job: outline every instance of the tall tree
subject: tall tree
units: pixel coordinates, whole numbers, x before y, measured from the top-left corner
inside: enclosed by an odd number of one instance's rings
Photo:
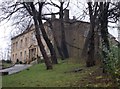
[[[58,64],[58,63],[55,51],[53,46],[52,43],[51,43],[49,38],[48,37],[44,27],[42,23],[42,5],[41,7],[42,3],[39,3],[39,9],[38,18],[37,18],[41,29],[42,35],[43,33],[43,38],[44,38],[46,42],[48,47],[50,50],[52,62],[54,64]]]
[[[51,61],[50,61],[44,48],[44,46],[41,40],[41,33],[40,35],[41,31],[40,33],[41,29],[46,30],[42,27],[43,25],[43,23],[39,23],[38,20],[38,14],[37,10],[36,10],[34,5],[33,2],[29,2],[25,3],[25,1],[23,4],[24,6],[31,16],[33,16],[33,18],[35,26],[36,37],[38,42],[38,44],[40,48],[40,50],[44,58],[47,69],[52,69],[52,66]],[[41,2],[40,5],[39,9],[42,9],[42,5],[43,6],[45,2]],[[41,13],[40,11],[39,13]],[[42,26],[41,27],[41,25],[42,25]]]
[[[37,3],[37,5],[40,4],[39,6],[41,7],[39,9],[41,10],[37,10],[35,7],[36,3],[34,5],[33,2],[15,2],[17,3],[13,2],[15,3],[11,2],[10,4],[10,1],[8,6],[8,3],[6,7],[3,7],[2,5],[2,10],[4,13],[3,12],[4,16],[0,18],[3,20],[6,19],[10,20],[12,16],[13,17],[15,16],[18,17],[20,16],[22,20],[22,18],[26,19],[27,16],[28,17],[33,17],[34,22],[36,23],[35,26],[39,25],[37,26],[39,26],[39,30],[38,27],[34,27],[38,30],[36,30],[36,37],[38,42],[39,40],[38,44],[42,53],[43,56],[45,60],[46,61],[49,63],[46,63],[47,69],[52,69],[52,66],[49,59],[47,54],[45,52],[43,44],[42,45],[41,40],[39,36],[41,36],[40,33],[44,31],[43,30],[45,31],[42,21],[40,22],[41,19],[38,19],[38,15],[41,15],[42,12],[38,12],[41,11],[43,6],[45,2],[41,2]],[[54,56],[54,60],[55,59],[53,63],[57,63],[56,56],[53,52],[53,51],[49,51],[52,52],[51,54],[51,58],[52,60]],[[50,48],[52,49],[50,50],[55,50],[53,49],[52,48],[53,47],[49,47],[53,45],[52,44],[48,42],[51,42],[49,41],[47,42],[46,42],[48,46],[49,50]],[[47,34],[41,33],[44,34],[43,37],[44,38],[46,37],[47,40],[49,40]],[[19,22],[19,19],[16,18],[18,22]],[[18,13],[20,14],[15,14]],[[26,17],[24,17],[25,15]],[[38,20],[35,20],[36,19]]]
[[[37,9],[36,9],[34,4],[33,3],[32,1],[30,5],[27,3],[23,3],[25,7],[26,6],[27,11],[28,9],[26,5],[29,5],[30,8],[28,12],[30,12],[31,9],[33,13],[36,11],[35,15],[36,13],[36,17],[35,17],[37,20],[39,24],[40,29],[42,33],[44,39],[50,51],[51,55],[51,59],[53,64],[58,64],[58,63],[55,51],[51,42],[50,43],[50,39],[49,39],[44,27],[42,20],[42,8],[45,3],[46,2],[38,2],[39,8],[38,12]],[[35,10],[35,11],[34,12],[34,10]]]
[[[60,24],[61,38],[60,47],[58,48],[61,48],[62,52],[63,57],[64,56],[63,60],[65,58],[69,58],[69,55],[66,42],[65,30],[64,23],[65,23],[64,16],[64,12],[69,5],[69,0],[66,7],[64,9],[64,5],[65,1],[59,0],[60,6],[56,4],[53,2],[52,1],[52,0],[51,1],[51,5],[52,5],[58,8],[59,9],[59,13],[57,14],[59,14]]]
[[[103,71],[104,73],[108,71],[106,71],[106,66],[109,59],[108,52],[109,54],[110,49],[108,37],[108,15],[109,17],[108,12],[109,6],[109,2],[100,2],[100,12],[99,21],[100,25],[99,23],[100,27],[102,42],[102,47],[103,61],[104,66]]]
[[[58,51],[59,55],[62,60],[64,60],[64,57],[60,46],[57,39],[56,40],[57,34],[56,36],[54,25],[53,27],[54,22],[55,18],[54,20],[55,17],[55,15],[53,15],[54,17],[50,18],[52,19],[47,18],[49,19],[45,18],[44,18],[48,23],[49,25],[47,26],[51,29],[53,36],[55,45]]]
[[[87,55],[86,64],[87,67],[90,67],[95,65],[95,56],[94,58],[95,54],[95,41],[94,37],[95,39],[95,34],[96,24],[98,12],[98,2],[95,2],[93,5],[93,2],[88,2],[89,15],[90,19],[90,28],[86,39],[85,42],[83,50],[82,55],[83,56]]]
[[[95,22],[95,17],[93,13],[93,10],[91,4],[92,6],[92,2],[88,2],[89,13],[90,17],[90,23],[91,37],[89,38],[90,42],[88,48],[88,57],[86,62],[86,66],[89,67],[95,65],[94,54],[94,48],[95,50],[94,45],[94,36]]]
[[[65,30],[63,16],[64,16],[63,7],[64,2],[60,2],[60,14],[59,15],[60,23],[61,37],[61,47],[64,57],[65,58],[69,58],[69,55],[66,43]]]

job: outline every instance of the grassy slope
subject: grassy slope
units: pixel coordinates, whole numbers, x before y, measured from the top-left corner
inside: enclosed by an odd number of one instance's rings
[[[14,64],[8,63],[4,63],[6,62],[2,63],[2,68],[4,69],[9,67],[13,65]]]
[[[54,65],[54,69],[52,70],[46,70],[44,64],[40,64],[33,66],[30,68],[28,69],[30,70],[25,70],[19,73],[7,76],[4,76],[3,79],[3,87],[61,87],[78,86],[87,86],[89,83],[89,78],[86,78],[95,71],[98,67],[99,66],[95,66],[90,68],[83,67],[85,66],[84,63],[76,63],[68,61],[61,61],[63,62],[58,63],[60,64]],[[76,68],[82,68],[83,70],[79,72],[68,72],[74,69]],[[91,79],[90,80],[91,82]],[[102,87],[102,84],[101,85]]]

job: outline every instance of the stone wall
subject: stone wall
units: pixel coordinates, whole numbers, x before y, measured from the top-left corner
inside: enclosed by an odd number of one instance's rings
[[[29,31],[25,31],[21,34],[11,39],[12,43],[11,50],[12,48],[11,53],[11,58],[14,64],[15,62],[16,64],[17,58],[20,62],[21,60],[24,64],[26,62],[28,63],[33,60],[32,57],[33,59],[33,55],[36,59],[39,55],[40,57],[42,56],[40,50],[35,36],[35,32],[34,27],[32,27],[27,30]],[[41,34],[41,38],[43,43],[45,47],[45,49],[49,55],[49,51],[45,42]]]
[[[87,35],[86,33],[88,32],[89,28],[89,23],[80,21],[69,21],[64,23],[65,27],[65,29],[66,41],[70,57],[78,59],[80,59],[82,50],[83,48],[84,42],[86,37],[85,34]],[[55,19],[52,24],[53,24],[53,29],[54,27],[53,31],[54,30],[56,35],[56,39],[58,40],[60,46],[61,38],[61,34],[60,25],[60,21],[57,19]],[[57,52],[57,49],[56,50]],[[57,53],[58,55],[58,52]]]

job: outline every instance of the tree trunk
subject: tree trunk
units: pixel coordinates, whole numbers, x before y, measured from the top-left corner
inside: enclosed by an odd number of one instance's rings
[[[39,7],[39,14],[37,20],[38,18],[39,25],[44,39],[50,51],[52,63],[54,64],[58,64],[57,57],[56,58],[56,53],[52,44],[50,41],[50,39],[49,39],[44,27],[42,21],[42,16],[41,18],[42,14],[41,15],[42,8],[41,10],[42,6],[40,9],[40,5]]]
[[[109,3],[107,2],[103,4],[103,2],[101,2],[100,5],[100,9],[101,13],[100,18],[100,24],[101,28],[100,26],[101,31],[102,43],[102,47],[103,61],[103,66],[104,64],[103,69],[103,73],[107,73],[107,62],[109,59],[108,52],[109,54],[110,49],[108,37],[108,27],[107,29],[108,25],[108,13]]]
[[[58,42],[56,38],[54,36],[54,40],[59,54],[61,59],[64,60],[64,57],[60,47]]]
[[[60,12],[59,16],[60,15],[59,19],[60,17],[60,23],[61,37],[61,47],[64,57],[65,58],[69,58],[69,55],[66,43],[65,31],[64,27],[63,14],[64,16],[63,11],[63,2],[61,2]]]
[[[95,64],[94,53],[95,55],[95,44],[93,43],[95,43],[94,39],[94,35],[95,23],[96,18],[94,17],[96,17],[93,13],[92,7],[91,4],[93,3],[89,2],[88,3],[89,9],[90,23],[90,32],[91,32],[89,40],[88,49],[88,57],[86,62],[86,66],[89,67],[96,65]]]
[[[118,59],[119,57],[118,63],[120,64],[120,43],[118,41]],[[120,65],[119,66],[120,69]],[[119,34],[118,35],[119,37]],[[119,38],[118,39],[119,41]]]
[[[40,21],[40,17],[39,20],[41,31],[43,35],[43,39],[44,38],[47,45],[50,51],[52,63],[54,64],[58,64],[58,63],[55,50],[54,50],[53,46],[48,37],[46,32],[45,31],[44,27],[41,20]]]
[[[86,66],[89,67],[96,65],[95,64],[94,55],[95,51],[94,42],[94,28],[93,28],[89,30],[92,30],[92,34],[89,40],[90,40],[90,42],[88,48],[88,57],[86,62]]]
[[[48,21],[50,25],[51,30],[52,30],[54,41],[58,51],[59,55],[62,60],[64,60],[64,55],[63,57],[62,51],[56,38],[57,37],[55,31],[55,29],[54,29],[52,24],[51,21]]]
[[[47,33],[46,33],[43,25],[41,20],[40,19],[39,17],[39,21],[41,30],[43,37],[44,38],[47,45],[50,51],[52,63],[54,64],[58,64],[57,57],[56,58],[56,53],[51,42],[50,41],[50,40],[47,35]]]
[[[92,30],[89,30],[88,34],[85,40],[83,48],[81,55],[82,58],[85,58],[87,56],[88,46],[90,42],[90,38],[92,35]]]
[[[41,37],[39,27],[40,24],[38,22],[38,18],[37,20],[38,13],[37,13],[35,8],[32,2],[31,1],[30,6],[32,10],[33,18],[35,26],[36,38],[41,52],[45,61],[46,67],[46,69],[52,69],[52,64],[48,57],[48,56],[44,48],[44,46],[41,40]],[[28,12],[30,12],[29,10]],[[42,8],[41,7],[41,9],[42,9]]]
[[[47,68],[46,67],[47,70],[52,69],[52,64],[48,57],[48,56],[44,48],[44,46],[39,35],[37,33],[36,35],[37,41],[40,48],[40,50],[42,54],[45,61],[46,66]]]
[[[34,19],[35,26],[36,38],[41,52],[45,61],[46,66],[47,68],[45,69],[52,69],[52,66],[51,61],[50,61],[48,56],[44,48],[44,46],[41,40],[41,37],[38,24],[37,25],[37,21],[38,20]]]

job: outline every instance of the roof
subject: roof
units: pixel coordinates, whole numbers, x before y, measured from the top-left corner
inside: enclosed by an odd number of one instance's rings
[[[24,32],[20,34],[11,38],[11,40],[13,40],[20,36],[21,36],[35,29],[31,29],[33,26],[33,24],[29,27],[24,31],[22,31]]]
[[[27,28],[24,32],[18,35],[11,38],[11,40],[13,40],[20,36],[21,36],[35,29],[30,29],[33,27],[33,23],[31,26]],[[72,24],[75,23],[80,23],[78,22],[90,24],[91,23],[83,21],[72,19],[68,19],[70,20],[64,22]],[[56,20],[59,21],[58,17],[57,19],[56,17],[54,20],[55,22]],[[44,25],[47,24],[45,21]],[[50,19],[52,18],[48,18]],[[52,21],[52,20],[51,20],[51,21]]]
[[[64,22],[72,24],[74,23],[78,23],[78,22],[90,24],[90,22],[83,21],[75,19],[70,19],[66,21],[64,21]],[[52,21],[57,21],[61,20],[57,18],[54,18],[54,20],[50,19],[52,18],[46,18]],[[45,21],[45,23],[46,23],[46,22]]]

